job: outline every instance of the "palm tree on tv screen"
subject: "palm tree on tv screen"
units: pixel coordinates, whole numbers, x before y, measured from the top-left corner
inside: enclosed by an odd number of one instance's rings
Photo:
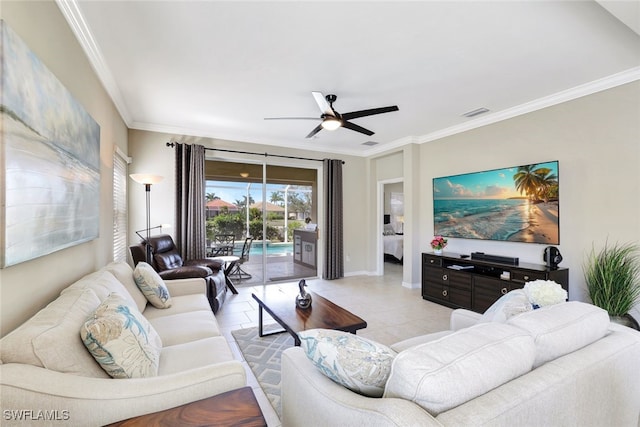
[[[517,171],[513,177],[516,189],[522,194],[526,194],[531,201],[538,200],[548,200],[553,194],[554,187],[557,195],[557,177],[550,168],[542,167],[536,168],[536,164],[529,165],[519,166]]]

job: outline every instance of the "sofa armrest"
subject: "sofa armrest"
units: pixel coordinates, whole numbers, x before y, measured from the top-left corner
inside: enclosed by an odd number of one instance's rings
[[[348,425],[355,426],[442,426],[439,422],[419,406],[409,401],[395,398],[370,398],[355,393],[334,382],[322,374],[309,360],[300,347],[294,347],[283,351],[282,356],[281,404],[282,403],[283,426],[315,425],[330,426]]]
[[[177,296],[195,294],[206,294],[206,284],[205,279],[201,278],[191,278],[189,279],[183,279],[165,280],[165,284],[171,296]]]
[[[76,425],[103,425],[132,417],[163,410],[246,386],[246,374],[241,362],[234,360],[187,370],[173,374],[147,378],[127,379],[120,379],[85,377],[62,373],[30,365],[10,363],[0,365],[0,388],[2,412],[25,409],[56,411],[60,414],[67,413],[68,419],[59,422],[60,425],[71,422]],[[12,421],[5,418],[2,424],[12,425]]]
[[[465,309],[456,309],[452,311],[450,318],[450,329],[454,331],[469,327],[475,325],[482,318],[482,314]]]

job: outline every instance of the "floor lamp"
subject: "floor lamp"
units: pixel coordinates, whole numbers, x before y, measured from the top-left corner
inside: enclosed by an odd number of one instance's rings
[[[146,256],[146,262],[151,265],[151,247],[149,243],[151,226],[150,225],[150,197],[151,185],[159,183],[163,178],[162,176],[149,174],[131,174],[130,177],[135,181],[141,184],[145,185],[146,199],[146,238],[145,242]]]

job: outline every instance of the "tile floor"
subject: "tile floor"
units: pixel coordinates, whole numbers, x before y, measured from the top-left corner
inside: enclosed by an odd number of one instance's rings
[[[451,309],[421,299],[420,289],[410,289],[402,287],[402,265],[385,263],[385,276],[354,276],[331,281],[319,279],[307,279],[308,289],[317,293],[363,318],[368,324],[367,328],[358,331],[358,335],[366,337],[387,345],[415,336],[448,329]],[[281,423],[239,350],[231,334],[233,330],[257,326],[258,307],[251,294],[261,289],[263,285],[237,283],[238,295],[228,293],[226,302],[216,315],[221,330],[238,359],[243,361],[247,374],[248,384],[252,387],[260,405],[269,427],[279,427]],[[297,286],[297,281],[284,283],[270,284],[265,286]],[[267,316],[264,323],[270,323]]]

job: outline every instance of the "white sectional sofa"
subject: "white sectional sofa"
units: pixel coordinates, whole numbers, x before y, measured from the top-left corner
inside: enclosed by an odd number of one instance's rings
[[[454,310],[451,317],[451,330],[415,338],[390,346],[398,353],[393,357],[383,396],[379,398],[362,396],[331,380],[317,369],[300,346],[284,350],[282,357],[282,398],[283,426],[448,426],[598,426],[635,427],[640,425],[640,332],[611,323],[606,312],[594,306],[578,302],[567,302],[516,315],[503,322],[482,322],[481,315],[465,310]]]
[[[98,271],[84,277],[62,291],[60,296],[22,325],[0,340],[0,385],[2,425],[59,425],[98,426],[140,415],[159,411],[246,386],[246,374],[241,362],[235,359],[225,339],[221,334],[207,298],[204,279],[165,280],[172,302],[171,308],[159,309],[149,304],[135,283],[131,267],[124,263],[112,263]],[[130,303],[132,311],[137,308],[153,327],[162,340],[157,376],[143,378],[115,379],[109,377],[85,347],[80,337],[80,328],[105,298],[113,292],[123,295]]]

